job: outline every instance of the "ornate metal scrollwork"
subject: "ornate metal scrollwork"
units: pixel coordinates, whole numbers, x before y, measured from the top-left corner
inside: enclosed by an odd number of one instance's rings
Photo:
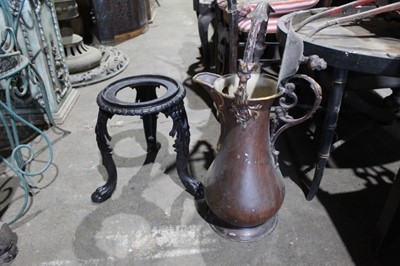
[[[0,5],[6,26],[2,29],[0,43],[0,118],[8,143],[11,153],[9,160],[0,156],[0,162],[12,170],[18,178],[24,190],[24,201],[19,211],[8,223],[12,223],[21,217],[26,211],[30,192],[37,192],[38,189],[29,177],[39,175],[48,169],[52,161],[52,147],[51,142],[45,133],[17,114],[16,104],[25,105],[32,104],[36,102],[42,107],[50,123],[65,133],[67,132],[57,127],[54,122],[50,109],[45,89],[43,80],[40,75],[27,57],[20,52],[21,44],[17,42],[16,34],[22,19],[20,13],[23,7],[23,1],[12,1],[0,0]],[[35,172],[30,172],[26,167],[35,159],[35,150],[30,146],[20,142],[17,124],[22,124],[30,128],[42,136],[48,146],[49,157],[43,168]],[[37,90],[36,94],[32,97],[32,90]]]
[[[290,77],[283,81],[279,85],[279,90],[283,91],[283,95],[279,99],[278,104],[275,108],[275,113],[274,117],[271,117],[271,149],[275,160],[276,166],[279,153],[275,148],[275,143],[280,134],[285,130],[295,125],[302,123],[313,115],[319,106],[322,99],[322,91],[320,86],[315,80],[310,77],[306,75],[301,74],[297,74]],[[298,118],[294,118],[289,115],[289,110],[296,106],[298,99],[295,93],[296,85],[291,81],[296,79],[303,79],[309,84],[309,88],[311,89],[315,96],[314,103],[309,112],[303,116]]]
[[[252,24],[248,37],[244,54],[243,60],[239,59],[239,69],[238,73],[239,81],[239,85],[234,95],[234,101],[232,105],[232,109],[236,116],[237,122],[241,124],[243,128],[246,128],[247,122],[251,119],[256,119],[258,115],[258,110],[263,107],[259,104],[252,106],[248,105],[247,83],[250,78],[253,71],[259,68],[259,60],[265,48],[265,35],[269,14],[271,11],[267,2],[263,3],[259,3],[251,14]]]
[[[183,184],[189,193],[195,197],[196,199],[200,199],[204,197],[203,187],[202,183],[195,179],[191,177],[187,167],[189,158],[189,151],[190,135],[189,124],[187,119],[187,115],[184,106],[183,101],[181,101],[168,110],[163,113],[168,117],[169,115],[173,120],[173,127],[169,134],[171,137],[175,137],[175,142],[173,146],[177,154],[176,161],[177,168],[178,174]]]
[[[31,62],[31,68],[35,68],[38,72],[42,73],[40,67],[36,66],[38,55],[42,54],[45,61],[46,72],[49,76],[49,80],[51,88],[47,88],[54,91],[55,99],[57,104],[61,103],[67,94],[68,90],[71,86],[69,75],[68,68],[64,60],[64,49],[62,43],[62,38],[58,24],[53,2],[49,0],[36,0],[32,1],[15,0],[4,3],[6,14],[13,25],[13,27],[18,33],[20,45],[23,49],[23,53]],[[38,90],[32,90],[32,100],[45,101],[42,98],[43,94]],[[39,50],[31,38],[33,34],[38,34],[38,40],[41,44]],[[50,22],[42,21],[42,17],[48,17],[44,12],[48,12],[50,16],[49,18]],[[33,12],[22,13],[22,9],[28,9],[32,8]],[[52,28],[46,28],[46,25],[51,25]]]
[[[252,106],[248,104],[247,82],[251,77],[252,71],[256,64],[252,63],[248,63],[242,60],[239,60],[239,70],[238,74],[239,78],[239,85],[237,89],[234,94],[234,100],[231,106],[232,110],[235,114],[237,123],[241,124],[243,128],[246,128],[247,122],[252,118],[256,119],[258,115],[258,111],[262,106],[259,104]]]

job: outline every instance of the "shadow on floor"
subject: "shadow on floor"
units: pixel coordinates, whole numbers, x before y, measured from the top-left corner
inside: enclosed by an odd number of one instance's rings
[[[339,193],[331,193],[320,189],[314,200],[320,201],[328,212],[353,260],[356,265],[391,265],[400,259],[397,251],[393,251],[394,244],[384,245],[390,249],[377,251],[376,244],[376,227],[393,181],[397,170],[389,169],[386,165],[400,161],[400,140],[396,135],[400,125],[400,121],[396,121],[391,125],[384,126],[371,122],[371,117],[351,108],[348,102],[343,104],[336,132],[336,140],[352,136],[346,143],[339,147],[331,154],[327,168],[338,169],[331,178],[337,177],[340,181],[347,177],[342,176],[340,169],[350,169],[354,173],[347,178],[354,180],[345,180],[350,184],[349,192]],[[293,164],[281,163],[281,170],[285,176],[289,176],[306,194],[308,190],[307,186],[314,173],[314,165],[316,161],[319,142],[318,129],[321,125],[323,118],[323,112],[318,112],[313,119],[303,124],[290,129],[284,134],[278,142],[279,149],[284,149],[289,152],[281,153],[280,161],[290,161]],[[356,187],[351,184],[357,179],[361,179],[362,186]],[[390,233],[399,235],[399,228],[395,228]]]
[[[326,209],[351,256],[356,265],[390,265],[395,259],[395,252],[386,253],[385,259],[378,258],[374,245],[374,235],[376,224],[395,175],[394,171],[384,165],[400,160],[400,152],[396,148],[400,142],[387,128],[374,124],[362,131],[351,140],[339,148],[332,154],[331,163],[327,167],[338,169],[344,168],[352,170],[355,177],[363,180],[363,187],[346,190],[352,192],[336,193],[320,190],[315,200],[319,200]],[[143,198],[146,180],[141,180],[140,176],[144,177],[148,176],[151,169],[147,164],[151,163],[155,157],[147,159],[143,156],[132,158],[124,158],[116,155],[116,161],[117,167],[128,165],[139,165],[143,163],[139,170],[122,189],[121,196],[113,198],[100,205],[84,219],[76,231],[74,245],[74,251],[78,258],[84,260],[92,258],[99,258],[104,261],[108,259],[106,249],[112,246],[107,236],[112,234],[113,222],[137,223],[142,231],[175,230],[172,226],[171,217],[184,217],[185,198],[192,199],[187,193],[180,193],[173,199],[171,213],[166,214],[160,206],[161,202],[151,202]],[[303,170],[312,168],[315,162],[319,135],[315,133],[315,128],[319,128],[322,118],[322,111],[313,120],[290,129],[280,137],[277,144],[278,150],[282,150],[279,161],[289,161],[293,164],[280,163],[281,170],[285,176],[289,176],[300,187],[304,187],[304,181],[308,179],[308,172]],[[213,145],[205,141],[198,141],[191,150],[190,166],[198,165],[190,169],[193,176],[197,177],[208,168],[213,159]],[[344,105],[337,132],[340,137],[349,133],[369,122],[369,117],[351,112],[347,113]],[[192,82],[191,78],[201,67],[197,63],[188,68],[189,77],[183,82],[189,93],[193,93],[202,98],[209,108],[215,108],[210,98],[205,92]],[[144,250],[132,248],[137,254],[123,253],[127,251],[107,250],[122,257],[120,262],[126,262],[134,260],[144,262],[146,258],[163,254],[164,250]],[[129,135],[140,136],[141,132],[125,132],[113,137],[117,141]],[[174,161],[173,154],[158,154],[158,159],[170,162]],[[175,165],[171,164],[164,169],[166,174],[174,170]],[[89,245],[97,237],[101,247]],[[128,235],[139,232],[121,232],[136,240],[137,235]],[[201,132],[205,132],[211,128],[209,124],[201,127]],[[196,103],[188,101],[191,109],[197,109]],[[168,145],[167,139],[161,138],[163,146]],[[179,179],[174,175],[173,181],[179,185]],[[130,228],[128,225],[119,228]]]
[[[8,217],[7,222],[13,223],[12,227],[15,228],[34,218],[39,213],[27,214],[33,203],[33,195],[39,192],[52,184],[58,178],[58,165],[48,160],[52,160],[52,157],[43,160],[39,158],[42,153],[49,153],[49,147],[44,137],[40,135],[37,131],[25,125],[17,124],[18,146],[14,135],[10,141],[8,134],[5,133],[6,129],[0,124],[0,158],[0,188],[0,219],[5,220],[6,212]],[[65,131],[60,132],[60,128],[50,128],[58,137],[50,140],[51,145],[54,145],[69,133]],[[49,125],[44,121],[38,121],[36,127],[42,131],[49,129]],[[44,173],[49,167],[54,171],[54,175],[44,175]],[[24,191],[20,178],[24,178],[23,180],[28,190]],[[42,165],[42,168],[32,168],[33,161],[38,165]],[[17,146],[12,151],[11,147],[11,141]],[[14,220],[20,217],[24,217],[19,220]]]

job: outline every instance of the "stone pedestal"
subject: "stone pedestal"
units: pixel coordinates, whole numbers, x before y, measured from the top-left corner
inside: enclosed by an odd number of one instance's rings
[[[53,1],[49,0],[26,1],[20,0],[9,1],[7,7],[2,7],[2,12],[0,12],[0,24],[2,29],[9,25],[11,19],[14,24],[13,28],[17,35],[17,48],[30,62],[32,66],[39,74],[43,82],[47,96],[47,100],[40,91],[36,80],[29,79],[30,84],[29,89],[24,95],[20,95],[14,99],[14,107],[17,112],[28,119],[31,123],[35,124],[43,122],[44,105],[44,101],[48,101],[51,112],[56,122],[62,122],[71,108],[78,96],[78,92],[72,88],[69,78],[69,72],[65,60],[63,45],[54,5]],[[21,9],[20,18],[17,18],[19,9]]]

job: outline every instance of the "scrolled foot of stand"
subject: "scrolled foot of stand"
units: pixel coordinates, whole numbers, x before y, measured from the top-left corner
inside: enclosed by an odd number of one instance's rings
[[[211,228],[219,235],[232,241],[239,242],[252,242],[257,241],[269,234],[274,230],[277,224],[278,220],[278,215],[276,214],[264,223],[258,226],[252,227],[240,227],[231,225],[226,222],[221,220],[214,214],[212,212],[207,205],[204,199],[202,200],[196,200],[196,206],[197,210],[201,217],[210,224]]]
[[[18,249],[15,242],[16,242],[16,237],[15,232],[14,234],[6,223],[0,222],[0,265],[6,263],[11,262],[16,256],[18,252]]]
[[[110,198],[114,191],[116,186],[116,182],[110,182],[96,189],[96,190],[91,196],[92,201],[95,203],[101,203],[105,201]]]

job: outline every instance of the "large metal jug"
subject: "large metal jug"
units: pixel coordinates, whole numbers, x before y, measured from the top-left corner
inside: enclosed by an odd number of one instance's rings
[[[200,73],[193,77],[194,81],[202,85],[212,98],[218,111],[218,117],[221,127],[221,131],[216,150],[216,157],[208,170],[204,188],[204,196],[206,204],[212,213],[220,221],[211,225],[215,231],[221,235],[237,241],[247,241],[254,240],[273,230],[277,222],[277,213],[283,202],[285,191],[277,160],[278,153],[274,147],[275,140],[283,130],[307,119],[316,109],[321,101],[320,88],[318,84],[306,75],[295,75],[291,79],[299,78],[306,79],[315,93],[315,103],[309,113],[299,118],[294,119],[287,115],[287,110],[297,103],[297,96],[293,93],[294,85],[288,80],[278,87],[277,80],[272,76],[256,74],[251,76],[247,83],[247,101],[239,107],[235,90],[239,87],[239,77],[235,74],[224,76],[211,73]],[[274,111],[271,115],[271,109],[276,98],[280,98],[280,105],[274,107]],[[286,98],[291,98],[291,104],[286,103]]]

